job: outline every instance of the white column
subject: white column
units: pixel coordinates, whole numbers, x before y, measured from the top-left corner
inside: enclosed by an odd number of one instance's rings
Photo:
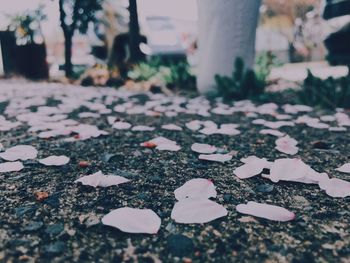
[[[214,78],[215,74],[226,75],[231,75],[233,70],[233,63],[237,57],[241,57],[244,61],[247,67],[252,67],[254,62],[255,52],[255,38],[261,0],[198,0],[198,11],[199,19],[198,24],[199,36],[198,40],[199,54],[199,64],[197,80],[198,90],[202,93],[206,93],[215,90],[215,82]]]

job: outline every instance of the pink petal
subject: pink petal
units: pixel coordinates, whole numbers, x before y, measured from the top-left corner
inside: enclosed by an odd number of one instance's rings
[[[156,129],[154,127],[139,125],[140,126],[136,126],[132,127],[132,131],[152,131]]]
[[[178,200],[180,200],[188,198],[205,198],[216,197],[217,194],[215,188],[214,184],[210,180],[201,178],[195,178],[197,179],[192,179],[186,182],[185,184],[178,188],[174,191],[175,197]]]
[[[207,199],[198,198],[192,199],[194,198],[188,198],[180,201],[175,204],[170,217],[178,223],[192,224],[193,223],[205,223],[213,220],[227,215],[227,210],[223,206],[212,201]]]
[[[347,163],[345,164],[340,167],[336,169],[334,170],[336,170],[343,173],[350,173],[350,163]]]
[[[295,214],[282,207],[271,205],[258,203],[251,201],[246,204],[240,204],[236,206],[236,210],[241,213],[250,215],[267,219],[277,221],[281,221],[283,222],[292,220],[295,218]]]
[[[298,151],[299,150],[298,147],[297,147],[293,145],[279,145],[275,147],[275,149],[283,153],[291,155],[295,155]]]
[[[243,179],[249,178],[259,174],[264,170],[262,169],[269,167],[269,162],[266,161],[266,159],[261,159],[257,158],[254,160],[252,160],[245,164],[235,169],[233,173],[234,173],[238,178]]]
[[[179,126],[174,124],[168,124],[166,125],[162,125],[161,128],[166,130],[181,131],[182,131],[182,127]]]
[[[276,140],[275,142],[276,146],[275,149],[277,149],[279,151],[284,153],[293,155],[297,153],[298,152],[298,148],[295,146],[299,143],[294,139],[292,138],[287,135],[288,136],[285,136]]]
[[[149,209],[139,209],[124,207],[125,208],[120,208],[112,211],[106,215],[102,219],[102,224],[114,227],[124,232],[131,233],[139,233],[156,234],[159,229],[161,224],[161,220],[156,213]]]
[[[279,159],[275,160],[270,170],[270,177],[271,181],[276,182],[280,180],[289,181],[294,181],[301,178],[305,177],[311,168],[299,159],[290,159],[286,158],[284,159]]]
[[[89,185],[95,187],[99,186],[102,187],[107,187],[124,183],[128,182],[129,180],[121,176],[109,175],[105,175],[100,171],[90,175],[84,176],[80,178],[75,181],[76,183],[79,182],[83,184],[84,185]]]
[[[196,120],[192,120],[194,121],[191,121],[185,124],[185,126],[189,129],[193,131],[199,130],[202,126],[200,121]]]
[[[287,135],[285,136],[280,138],[275,141],[275,144],[278,145],[290,145],[294,146],[298,144],[298,142],[294,139]]]
[[[191,146],[191,150],[195,152],[205,154],[209,154],[214,153],[217,149],[216,147],[208,144],[195,143]]]
[[[118,121],[120,122],[116,122],[111,126],[114,128],[120,130],[130,129],[131,128],[131,124],[127,122],[126,122]]]
[[[159,145],[155,148],[158,150],[163,151],[178,151],[182,148],[181,147],[175,144],[171,143],[164,143]]]
[[[327,130],[337,132],[342,132],[347,131],[347,128],[343,127],[331,127]]]
[[[8,149],[4,152],[0,153],[0,157],[3,159],[10,161],[23,160],[35,159],[37,156],[38,152],[33,146],[25,145],[18,145]]]
[[[199,157],[200,160],[214,161],[223,163],[231,160],[232,159],[232,155],[228,154],[200,154]]]
[[[259,133],[262,134],[266,134],[276,136],[276,137],[280,137],[284,135],[285,134],[277,130],[269,129],[263,129],[262,131],[261,129]]]
[[[321,180],[319,183],[319,187],[324,190],[325,190],[328,195],[334,197],[345,197],[350,196],[350,182],[340,179],[336,178],[332,178],[332,179]]]
[[[327,129],[331,126],[329,125],[324,123],[316,122],[306,122],[306,125],[313,128],[322,129]]]
[[[61,166],[67,164],[70,160],[70,158],[64,155],[57,156],[53,155],[54,156],[50,156],[43,159],[39,159],[39,163],[49,166]]]
[[[0,171],[1,173],[6,172],[10,172],[19,171],[23,169],[24,167],[22,163],[18,161],[14,162],[9,162],[1,163],[0,166]]]

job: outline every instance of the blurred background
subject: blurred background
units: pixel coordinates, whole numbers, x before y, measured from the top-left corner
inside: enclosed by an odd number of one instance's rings
[[[132,1],[126,0],[116,0],[94,1],[95,6],[86,6],[77,12],[85,12],[87,17],[81,17],[77,24],[77,30],[73,30],[71,42],[71,68],[67,74],[65,64],[67,58],[65,52],[67,37],[62,26],[61,11],[64,10],[66,14],[63,21],[68,25],[73,24],[74,1],[64,0],[62,10],[60,8],[58,0],[0,0],[0,40],[2,55],[0,66],[0,74],[4,75],[6,71],[22,72],[30,78],[46,78],[59,79],[65,76],[74,79],[81,79],[87,71],[92,68],[101,73],[105,68],[109,68],[109,75],[112,68],[116,65],[118,72],[114,74],[116,79],[128,74],[121,63],[128,56],[132,56],[130,49],[126,49],[122,46],[132,44],[132,38],[128,44],[123,43],[123,36],[127,35],[133,30],[130,25],[131,15],[135,15],[129,7]],[[345,14],[331,14],[325,21],[324,14],[327,1],[315,0],[263,0],[263,4],[260,9],[260,22],[257,31],[256,51],[258,60],[272,55],[276,65],[284,65],[271,73],[273,78],[281,76],[297,80],[305,77],[305,68],[316,68],[321,74],[332,75],[342,75],[347,74],[347,67],[328,68],[328,64],[324,62],[327,58],[328,53],[324,43],[325,38],[345,25],[350,21],[349,16]],[[170,58],[176,61],[185,60],[195,72],[197,60],[197,22],[198,18],[196,0],[136,0],[138,29],[141,41],[140,50],[147,59],[160,57],[166,60]],[[15,66],[5,59],[10,54],[11,46],[11,35],[7,32],[12,32],[16,46],[24,47],[15,52],[21,55],[17,60],[23,59],[31,61],[29,67],[25,62],[17,61]],[[296,68],[289,77],[284,68],[290,67],[289,63],[309,63]],[[46,61],[47,65],[41,65],[45,62],[37,61],[40,72],[28,72],[37,58],[41,58]],[[347,64],[335,59],[331,64]],[[27,52],[34,53],[33,57],[28,56]],[[23,48],[30,44],[32,49]],[[38,46],[34,52],[33,43]],[[40,44],[45,46],[40,50]],[[92,11],[88,14],[89,7]],[[120,58],[120,54],[126,56]]]

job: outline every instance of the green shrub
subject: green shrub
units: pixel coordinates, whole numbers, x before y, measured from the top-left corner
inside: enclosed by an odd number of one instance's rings
[[[265,86],[265,80],[260,80],[257,76],[254,71],[250,69],[246,69],[243,60],[240,58],[236,58],[234,65],[234,70],[231,77],[225,76],[215,75],[215,79],[218,90],[216,95],[223,97],[224,100],[234,100],[251,99],[258,98],[264,92]]]
[[[319,78],[314,76],[309,70],[308,74],[302,86],[302,89],[299,93],[299,97],[302,103],[312,106],[318,106],[333,109],[339,107],[346,108],[350,108],[350,75],[336,79],[332,77],[330,77],[325,80]]]
[[[178,88],[193,88],[195,85],[195,78],[191,71],[191,68],[187,61],[171,62],[165,62],[158,58],[154,58],[149,61],[140,63],[134,66],[133,69],[128,72],[128,77],[136,81],[145,81],[153,79],[157,80],[164,85],[170,86],[174,86]]]

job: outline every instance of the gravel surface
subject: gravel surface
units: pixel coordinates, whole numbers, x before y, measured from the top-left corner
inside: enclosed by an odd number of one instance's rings
[[[79,122],[96,125],[99,129],[107,131],[108,135],[81,141],[67,142],[63,137],[40,139],[35,132],[29,132],[27,123],[1,133],[1,143],[7,148],[19,144],[29,144],[38,149],[40,158],[63,154],[71,158],[70,163],[61,167],[46,167],[33,160],[23,161],[25,167],[21,172],[0,173],[0,262],[247,262],[350,262],[349,207],[350,198],[332,198],[316,185],[287,182],[274,183],[259,176],[244,180],[238,179],[233,173],[233,169],[241,165],[240,158],[254,155],[272,160],[289,156],[274,149],[276,137],[259,134],[260,126],[252,124],[252,118],[248,118],[246,112],[239,112],[225,116],[213,114],[209,117],[180,113],[175,117],[153,117],[140,114],[129,115],[124,113],[109,114],[129,122],[133,125],[150,125],[157,128],[153,132],[133,132],[129,130],[115,130],[108,123],[105,116],[98,118],[77,118],[77,114],[88,109],[81,107],[68,115]],[[287,133],[298,141],[299,152],[296,156],[316,170],[349,181],[349,175],[333,170],[350,160],[350,133],[311,128],[304,125],[297,125],[293,127],[283,127],[278,130]],[[189,180],[198,177],[211,179],[215,184],[218,195],[215,201],[223,205],[228,211],[228,216],[203,224],[177,224],[169,217],[175,202],[174,190]],[[100,223],[101,218],[110,211],[124,206],[152,209],[162,220],[161,229],[154,235],[125,233]],[[253,201],[281,206],[295,213],[296,219],[289,222],[276,222],[240,214],[235,209],[235,205]],[[226,123],[238,123],[241,134],[235,136],[221,135],[204,135],[185,128],[186,123],[195,119],[212,120],[219,124]],[[132,182],[105,188],[96,188],[73,183],[77,178],[99,171],[125,176]],[[232,160],[224,164],[198,160],[198,154],[191,151],[191,145],[196,142],[210,144],[221,148],[221,152],[235,152]],[[177,152],[160,151],[141,147],[140,143],[161,135],[175,141],[183,148]],[[173,123],[183,127],[183,131],[169,131],[160,129],[160,125]],[[10,99],[18,93],[12,93],[0,102],[3,113]],[[39,191],[49,193],[46,199],[38,201],[35,194]],[[133,96],[135,101],[147,101],[146,95]],[[308,115],[319,116],[330,112],[314,111]],[[57,105],[55,98],[49,98],[47,105]],[[273,116],[259,115],[261,119],[274,120]],[[0,88],[12,89],[8,84],[0,83]],[[21,84],[21,89],[26,90],[26,84]],[[82,165],[81,161],[86,161],[89,165]],[[15,121],[15,116],[6,118]],[[38,84],[42,90],[45,84]]]

